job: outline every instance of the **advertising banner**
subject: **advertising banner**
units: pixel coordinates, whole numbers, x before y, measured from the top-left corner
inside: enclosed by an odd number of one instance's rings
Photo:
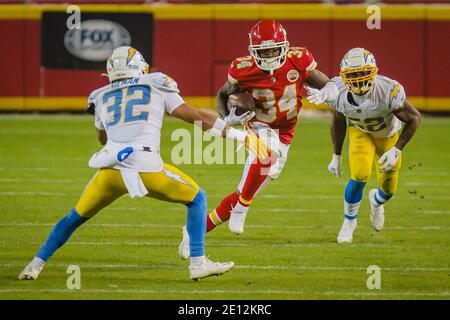
[[[142,53],[147,62],[151,65],[152,61],[153,17],[151,13],[95,13],[91,12],[81,13],[79,23],[74,25],[70,15],[63,12],[43,12],[41,26],[42,30],[41,63],[42,67],[53,69],[104,69],[106,60],[115,48],[122,46],[132,46]]]

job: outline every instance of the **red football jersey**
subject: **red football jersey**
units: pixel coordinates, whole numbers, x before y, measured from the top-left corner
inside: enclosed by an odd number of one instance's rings
[[[311,53],[305,48],[295,47],[288,50],[286,60],[282,66],[275,70],[273,75],[266,71],[264,71],[257,66],[252,56],[246,56],[235,59],[230,65],[228,73],[228,80],[232,83],[238,86],[241,90],[250,92],[254,98],[258,100],[256,111],[256,116],[251,121],[258,121],[267,124],[272,128],[279,131],[280,141],[285,144],[289,144],[293,137],[297,120],[297,115],[301,108],[301,90],[311,71],[315,69],[317,65]]]

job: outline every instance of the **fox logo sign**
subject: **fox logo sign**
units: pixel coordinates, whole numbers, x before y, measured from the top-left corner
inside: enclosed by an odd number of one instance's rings
[[[124,27],[114,21],[95,19],[97,20],[88,20],[81,22],[81,28],[67,31],[64,37],[64,44],[66,49],[73,55],[80,59],[92,61],[105,61],[112,52],[114,48],[122,46],[127,46],[131,44],[131,37],[129,33]]]

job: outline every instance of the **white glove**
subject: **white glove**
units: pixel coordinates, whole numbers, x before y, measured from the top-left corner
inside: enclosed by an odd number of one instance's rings
[[[339,155],[333,154],[332,159],[328,167],[329,172],[338,178],[341,177],[342,169],[342,155]]]
[[[385,172],[390,170],[395,166],[398,161],[402,151],[394,146],[386,152],[381,156],[378,162],[380,165],[380,170],[381,172]]]
[[[323,88],[319,90],[315,88],[307,87],[306,86],[307,92],[307,99],[310,103],[318,105],[324,103],[328,101],[333,101],[337,99],[339,95],[339,90],[336,84],[332,81],[328,81]]]
[[[320,90],[315,88],[307,87],[307,100],[311,103],[317,105],[319,105],[325,102],[327,97],[326,98],[326,94]]]
[[[237,108],[233,107],[228,115],[224,117],[224,121],[230,126],[242,125],[253,118],[255,116],[255,112],[249,111],[248,111],[238,117],[235,113]]]

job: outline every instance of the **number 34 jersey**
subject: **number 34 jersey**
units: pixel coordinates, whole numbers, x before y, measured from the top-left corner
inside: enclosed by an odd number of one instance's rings
[[[159,151],[163,119],[165,112],[171,113],[185,102],[179,94],[176,82],[165,74],[159,73],[153,73],[137,78],[131,78],[121,81],[117,81],[95,90],[89,95],[88,104],[95,104],[95,125],[97,129],[107,131],[107,143],[104,149],[109,153],[114,154],[126,147],[132,147],[136,150],[141,150],[146,146],[150,152],[134,152],[128,159],[113,166],[117,169],[124,169],[141,172],[157,172],[162,170],[163,164]]]
[[[406,98],[405,92],[403,86],[396,81],[381,75],[377,75],[375,79],[375,83],[372,89],[364,96],[364,100],[357,106],[349,102],[350,93],[340,77],[336,77],[332,79],[338,86],[340,93],[336,100],[326,103],[337,111],[345,115],[349,122],[349,125],[353,126],[375,138],[384,138],[393,136],[401,127],[401,121],[392,112],[402,107]],[[362,100],[358,96],[356,100]]]
[[[250,126],[255,126],[261,123],[269,126],[273,129],[278,130],[280,141],[285,144],[289,144],[293,137],[297,121],[297,117],[301,107],[301,92],[304,82],[308,79],[309,75],[317,66],[312,54],[306,48],[294,47],[288,50],[285,63],[271,74],[267,71],[264,71],[257,66],[252,56],[246,56],[235,59],[231,64],[228,71],[228,81],[237,86],[243,91],[248,91],[255,99],[259,101],[256,106],[256,117],[249,122]]]

